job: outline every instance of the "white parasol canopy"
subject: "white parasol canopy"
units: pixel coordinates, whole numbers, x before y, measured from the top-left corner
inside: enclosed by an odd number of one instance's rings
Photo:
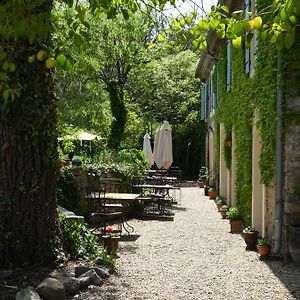
[[[156,162],[157,153],[158,153],[157,151],[158,147],[157,147],[158,145],[160,133],[160,127],[162,126],[158,126],[158,127],[155,132],[154,139],[153,157],[154,162]]]
[[[150,136],[147,131],[147,133],[144,135],[143,144],[143,150],[146,156],[148,163],[148,165],[149,167],[153,165],[154,164],[152,152],[150,140]]]
[[[157,141],[159,141],[154,144],[154,150],[153,157],[156,164],[159,169],[168,169],[171,165],[173,161],[172,138],[172,131],[168,121],[164,121],[162,126],[160,128],[158,133],[156,130],[155,139],[156,141],[156,134],[158,139]]]

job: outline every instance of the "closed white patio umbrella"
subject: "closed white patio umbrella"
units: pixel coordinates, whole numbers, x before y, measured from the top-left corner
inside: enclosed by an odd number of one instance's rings
[[[158,127],[155,132],[154,139],[153,155],[153,159],[155,163],[156,162],[156,158],[158,153],[157,151],[158,147],[156,146],[158,146],[160,133],[160,127],[162,126],[158,126]]]
[[[159,169],[167,169],[171,166],[173,161],[172,138],[172,131],[168,121],[164,121],[162,126],[160,127],[158,135],[158,140],[155,151],[154,160],[156,164]]]
[[[144,136],[143,141],[143,150],[147,159],[148,165],[149,167],[153,165],[154,164],[152,151],[151,146],[150,140],[150,136],[147,132]]]

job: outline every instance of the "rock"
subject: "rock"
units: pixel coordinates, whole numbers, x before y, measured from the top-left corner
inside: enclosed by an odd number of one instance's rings
[[[50,278],[50,277],[45,279],[41,282],[40,283],[36,289],[36,291],[40,296],[46,300],[65,300],[66,296],[65,288],[64,287],[63,283],[57,280],[58,279]]]
[[[100,286],[103,284],[103,280],[98,276],[95,270],[92,269],[88,271],[80,276],[78,279],[80,283],[80,288],[83,289],[87,288],[89,284]]]
[[[65,277],[61,279],[61,283],[62,282],[66,292],[66,294],[75,294],[79,291],[80,287],[80,283],[78,279],[74,277]]]
[[[97,275],[103,279],[109,278],[110,274],[108,270],[108,269],[100,267],[94,266],[95,267],[78,266],[75,269],[75,276],[78,277],[87,272],[90,270],[94,270],[97,274]]]
[[[36,293],[33,287],[28,287],[28,288],[20,290],[16,295],[16,296],[15,300],[41,300],[41,299],[38,293]]]

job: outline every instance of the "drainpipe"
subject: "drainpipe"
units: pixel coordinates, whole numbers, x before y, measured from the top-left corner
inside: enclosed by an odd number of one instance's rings
[[[275,173],[276,179],[275,202],[275,209],[274,232],[274,246],[272,252],[272,254],[276,255],[280,254],[281,249],[282,245],[282,207],[283,203],[282,198],[282,191],[283,169],[283,162],[282,127],[282,110],[283,94],[281,84],[282,86],[282,56],[279,50],[277,61],[277,98],[276,109],[277,113],[276,130],[276,175]]]

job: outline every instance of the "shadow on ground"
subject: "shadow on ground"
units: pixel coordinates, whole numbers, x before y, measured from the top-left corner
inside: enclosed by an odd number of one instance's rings
[[[266,260],[265,262],[272,271],[277,277],[286,287],[290,292],[292,296],[296,299],[300,299],[300,280],[299,282],[300,274],[300,267],[296,267],[293,263],[291,259],[285,260],[287,261],[270,259],[271,260]]]

